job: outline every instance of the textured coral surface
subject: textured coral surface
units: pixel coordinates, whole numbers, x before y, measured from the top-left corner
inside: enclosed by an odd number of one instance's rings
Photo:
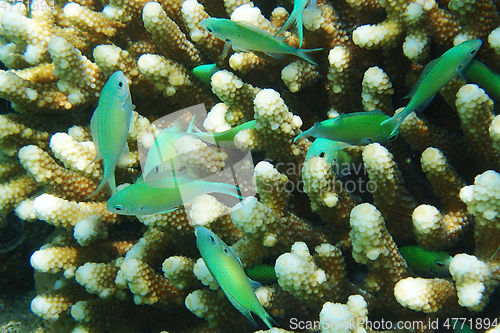
[[[495,71],[500,71],[499,3],[491,0],[319,0],[317,11],[304,13],[304,49],[323,48],[308,54],[318,66],[291,55],[277,59],[263,53],[238,50],[223,58],[223,43],[199,25],[204,18],[219,17],[247,21],[275,35],[293,10],[293,1],[235,0],[108,0],[47,0],[33,0],[30,11],[23,3],[0,2],[0,97],[5,100],[0,117],[0,259],[2,288],[15,290],[22,281],[33,292],[30,264],[34,271],[36,290],[30,309],[43,320],[42,332],[254,332],[258,330],[233,307],[206,268],[196,247],[193,223],[208,227],[230,245],[246,268],[262,263],[274,266],[278,280],[257,290],[258,299],[280,327],[265,332],[317,331],[330,332],[403,331],[387,325],[401,323],[418,332],[446,331],[452,317],[466,318],[474,330],[483,331],[496,319],[500,324],[500,305],[496,289],[500,275],[500,172],[500,121],[494,100],[480,87],[458,77],[443,88],[423,113],[412,114],[401,124],[399,137],[392,142],[347,148],[349,176],[338,177],[338,166],[319,156],[304,161],[312,141],[293,139],[316,122],[344,113],[379,109],[391,116],[406,103],[405,98],[428,63],[462,40],[478,38],[484,42],[476,58]],[[102,161],[94,161],[96,150],[90,134],[89,122],[107,78],[120,69],[129,81],[135,111],[129,139],[130,160],[115,170],[117,184],[131,183],[141,175],[138,146],[152,146],[151,138],[140,131],[149,127],[154,134],[162,128],[154,120],[176,111],[202,102],[210,113],[205,128],[218,133],[255,118],[255,128],[242,130],[233,138],[235,147],[251,150],[254,164],[240,166],[254,174],[257,193],[232,208],[206,194],[196,202],[159,215],[122,216],[106,211],[106,191],[88,200],[103,176]],[[414,243],[430,250],[445,250],[453,256],[449,276],[432,278],[417,277],[397,249]],[[208,174],[226,164],[227,153],[191,137],[183,145],[197,149],[178,154],[188,168]],[[214,62],[219,68],[208,85],[193,74],[193,67]],[[285,43],[298,48],[299,39],[294,28],[284,33]],[[344,330],[335,330],[335,323],[359,323]],[[1,323],[0,331],[14,329],[11,323]],[[313,327],[319,319],[329,327]],[[17,280],[15,266],[23,267]],[[266,326],[256,317],[260,329]]]

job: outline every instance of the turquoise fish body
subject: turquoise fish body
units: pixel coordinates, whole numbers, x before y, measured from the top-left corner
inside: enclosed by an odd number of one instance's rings
[[[310,136],[327,139],[339,142],[338,150],[351,145],[361,146],[376,142],[383,142],[391,140],[399,133],[397,131],[393,133],[391,124],[384,124],[384,121],[391,118],[378,109],[373,111],[344,114],[338,117],[315,123],[313,127],[297,136],[294,141]]]
[[[277,36],[283,31],[287,30],[293,23],[296,26],[298,33],[300,41],[299,47],[302,47],[303,39],[303,13],[307,6],[309,10],[316,10],[317,0],[294,0],[294,6],[293,10],[288,19],[285,23],[280,29],[276,35]]]
[[[400,247],[399,250],[401,254],[407,262],[409,267],[417,274],[426,277],[446,277],[450,276],[449,269],[449,265],[452,258],[446,251],[434,251],[426,250],[417,245]]]
[[[177,153],[175,149],[175,144],[179,138],[190,133],[193,126],[194,117],[187,128],[185,127],[183,119],[176,119],[172,126],[161,130],[155,139],[153,146],[149,150],[143,168],[143,174],[147,177],[153,173],[154,174],[165,171],[171,172],[176,170],[180,167],[177,162]]]
[[[219,285],[233,306],[249,319],[256,327],[257,325],[251,313],[253,313],[260,317],[269,328],[276,324],[271,316],[264,309],[256,296],[255,291],[261,285],[256,282],[249,279],[244,271],[240,261],[232,249],[211,231],[203,227],[195,228],[196,244],[205,263],[212,276],[216,279]]]
[[[247,22],[241,21],[236,22],[228,19],[218,18],[209,18],[200,22],[200,25],[209,31],[213,35],[218,38],[233,46],[233,49],[240,51],[255,51],[262,52],[278,59],[283,58],[285,54],[291,54],[299,57],[309,62],[314,65],[317,65],[307,53],[320,50],[322,49],[296,49],[284,43],[279,39],[276,38],[271,34],[254,26]]]
[[[464,78],[468,81],[476,84],[486,91],[489,96],[497,101],[500,101],[500,74],[492,70],[485,65],[481,62],[476,60],[472,60],[468,66],[463,70],[463,74]]]
[[[147,178],[149,175],[167,171],[178,170],[180,166],[177,162],[177,153],[175,149],[175,144],[178,139],[186,134],[202,140],[206,142],[218,145],[223,142],[233,142],[236,134],[242,130],[251,129],[255,129],[255,120],[252,120],[225,131],[216,133],[201,132],[192,122],[186,131],[178,121],[174,122],[173,126],[162,130],[156,138],[154,143],[148,152],[144,166],[143,173]]]
[[[337,177],[341,177],[346,176],[350,174],[350,170],[353,164],[357,162],[355,158],[346,152],[343,148],[345,148],[345,144],[340,142],[322,138],[316,138],[313,143],[309,148],[307,152],[306,159],[307,160],[312,157],[320,157],[326,159],[331,166]]]
[[[477,53],[482,44],[481,40],[476,39],[466,41],[448,50],[440,57],[430,62],[425,68],[414,87],[407,97],[411,98],[408,104],[403,111],[388,119],[385,123],[392,123],[393,131],[395,132],[403,120],[412,112],[416,110],[423,110],[430,103],[437,92],[458,75],[461,75],[462,71],[471,61]]]
[[[122,71],[117,71],[108,80],[102,89],[98,104],[91,119],[91,131],[96,150],[96,161],[102,158],[104,171],[102,180],[98,187],[90,197],[98,193],[107,185],[110,189],[112,194],[116,193],[116,186],[114,172],[117,164],[121,157],[128,157],[128,147],[126,142],[130,129],[133,118],[133,105],[131,99],[128,82]]]
[[[216,64],[206,64],[204,65],[200,65],[196,67],[193,68],[193,74],[201,81],[206,85],[210,85],[210,81],[213,74],[218,71],[220,70],[217,66]]]
[[[264,283],[273,283],[277,282],[277,278],[276,273],[274,267],[274,265],[264,264],[258,264],[250,268],[247,268],[245,271],[249,278],[256,281]]]
[[[109,199],[106,205],[107,210],[114,213],[122,215],[146,215],[163,213],[177,209],[181,205],[192,202],[191,200],[201,194],[214,192],[221,193],[235,197],[239,199],[241,198],[238,194],[238,187],[225,183],[209,182],[188,178],[181,176],[176,176],[171,178],[159,179],[149,181],[145,181],[141,178],[135,183],[126,187],[119,191]]]

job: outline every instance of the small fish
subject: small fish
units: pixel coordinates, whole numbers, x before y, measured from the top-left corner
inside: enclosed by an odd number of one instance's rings
[[[481,62],[476,60],[472,60],[468,66],[464,69],[462,73],[465,79],[469,82],[477,84],[484,89],[489,96],[497,101],[500,101],[500,74],[492,70],[485,65]]]
[[[461,74],[463,70],[471,61],[477,53],[482,44],[482,40],[476,39],[466,41],[448,50],[440,57],[431,61],[425,68],[412,90],[407,97],[411,98],[408,104],[403,111],[397,114],[384,122],[383,125],[390,123],[394,134],[402,122],[410,113],[416,110],[424,110],[432,100],[436,93],[455,77]]]
[[[154,174],[166,171],[178,170],[181,166],[176,162],[177,153],[175,149],[175,144],[178,139],[185,135],[190,135],[209,143],[219,146],[223,142],[233,142],[236,134],[243,130],[255,128],[255,120],[246,122],[228,130],[222,132],[214,133],[202,132],[193,123],[194,117],[187,130],[184,129],[181,122],[175,121],[172,127],[167,128],[161,131],[155,140],[154,144],[149,150],[143,170],[143,174],[148,176]]]
[[[320,122],[316,122],[313,127],[297,136],[294,141],[311,136],[318,138],[322,138],[331,140],[338,141],[338,150],[352,145],[361,146],[376,142],[384,142],[389,141],[396,137],[398,133],[397,131],[393,133],[391,124],[384,124],[384,121],[391,118],[379,110],[375,110],[367,112],[359,112],[347,114],[343,114],[337,117]]]
[[[215,234],[211,231],[203,227],[195,228],[196,244],[205,263],[212,276],[216,279],[219,285],[233,306],[238,310],[256,326],[257,324],[252,316],[252,312],[261,318],[268,327],[272,328],[276,323],[270,315],[264,310],[255,293],[255,290],[262,286],[258,283],[248,278],[244,271],[239,259],[231,248],[226,244]]]
[[[281,33],[282,31],[286,31],[294,23],[297,30],[298,30],[298,34],[300,39],[299,47],[302,47],[303,41],[303,14],[304,10],[315,11],[317,6],[317,0],[294,0],[294,6],[293,10],[288,19],[285,23],[276,34],[275,37]]]
[[[472,329],[469,325],[466,324],[467,321],[472,321],[472,319],[463,318],[459,318],[461,319],[460,322],[458,318],[453,318],[452,321],[452,325],[449,325],[453,327],[455,333],[476,333],[476,331]]]
[[[306,159],[307,160],[310,158],[315,156],[325,158],[329,164],[333,164],[338,156],[338,152],[345,148],[342,143],[336,141],[323,138],[317,138],[309,148],[307,152]]]
[[[256,281],[266,283],[273,283],[277,281],[277,278],[275,270],[273,265],[265,264],[258,264],[250,268],[247,268],[245,271],[249,278]]]
[[[210,85],[211,78],[214,73],[220,70],[217,66],[216,64],[207,64],[203,65],[200,65],[192,69],[193,73],[199,80],[208,85]]]
[[[97,108],[95,110],[91,119],[91,128],[92,136],[96,151],[96,157],[94,161],[102,159],[104,172],[102,180],[98,187],[89,197],[89,198],[100,192],[106,185],[110,188],[112,195],[116,193],[116,186],[114,172],[117,164],[120,159],[129,157],[129,152],[126,140],[131,129],[133,118],[133,108],[127,79],[121,71],[116,71],[108,80],[102,89]]]
[[[355,158],[344,150],[345,144],[340,142],[322,138],[316,138],[307,151],[306,160],[315,156],[323,158],[331,165],[333,170],[337,177],[343,177],[351,174],[350,169],[357,162]],[[353,168],[353,170],[360,170],[360,168]]]
[[[255,51],[262,52],[277,59],[284,59],[284,54],[292,54],[301,58],[316,66],[316,63],[309,57],[308,53],[321,50],[321,48],[315,49],[296,49],[282,42],[280,39],[276,38],[271,34],[245,21],[233,21],[228,19],[218,18],[209,18],[200,22],[201,26],[206,29],[214,36],[226,42],[224,50],[223,57],[227,56],[228,47],[231,46],[237,51]]]
[[[177,153],[175,149],[175,144],[179,138],[189,134],[192,130],[194,126],[194,116],[186,129],[185,122],[181,119],[176,119],[171,127],[166,128],[160,131],[160,132],[155,139],[153,146],[149,150],[143,168],[143,173],[147,178],[152,174],[156,174],[165,171],[171,172],[172,171],[176,171],[181,167],[177,160]]]
[[[450,276],[449,267],[450,262],[453,257],[444,251],[434,251],[426,250],[417,245],[400,247],[399,250],[401,254],[407,262],[409,267],[417,274],[426,277],[446,277]]]
[[[224,183],[202,181],[190,178],[181,173],[170,178],[164,178],[152,180],[146,182],[142,177],[135,183],[126,187],[119,191],[108,200],[106,205],[106,209],[111,212],[122,215],[146,215],[163,213],[177,209],[181,205],[189,203],[196,197],[202,194],[216,192],[232,196],[241,200],[241,196],[238,193],[239,189],[237,186]]]

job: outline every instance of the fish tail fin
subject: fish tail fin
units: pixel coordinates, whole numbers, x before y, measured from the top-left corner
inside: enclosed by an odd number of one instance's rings
[[[263,309],[263,312],[261,316],[259,316],[262,320],[268,327],[270,329],[273,327],[279,327],[279,326],[273,318]]]
[[[392,129],[390,136],[394,135],[403,121],[413,110],[410,108],[407,108],[407,107],[398,113],[388,119],[384,120],[381,124],[381,126],[386,126],[386,124],[390,124],[390,126]]]
[[[94,197],[103,190],[103,189],[108,188],[111,195],[112,197],[116,192],[116,184],[114,174],[109,175],[109,176],[105,173],[101,182],[94,192],[85,199],[88,200]]]
[[[275,35],[275,37],[277,36],[284,31],[288,30],[292,24],[296,23],[298,16],[299,16],[297,11],[292,11],[292,12],[289,17],[285,23],[279,30]]]
[[[297,32],[299,36],[299,48],[301,48],[303,43],[303,20],[302,15],[298,15],[295,21],[295,26],[297,30]]]
[[[309,53],[322,50],[322,48],[317,48],[313,49],[295,49],[295,55],[307,61],[312,64],[312,65],[317,66],[317,63],[310,57]]]
[[[221,183],[212,183],[211,188],[212,192],[217,192],[228,195],[232,196],[238,199],[243,199],[241,195],[238,193],[242,193],[241,189],[237,186],[233,184]],[[213,185],[218,184],[215,186]]]
[[[314,125],[314,126],[298,135],[299,136],[295,137],[294,142],[298,141],[299,140],[303,140],[301,139],[306,138],[315,134],[318,124],[317,121]]]

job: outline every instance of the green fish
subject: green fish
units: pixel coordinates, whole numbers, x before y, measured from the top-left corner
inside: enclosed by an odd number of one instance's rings
[[[244,271],[239,259],[231,248],[226,244],[215,234],[211,231],[201,226],[195,229],[196,240],[196,244],[205,263],[212,276],[216,279],[219,285],[233,306],[237,309],[257,327],[257,324],[252,316],[252,312],[261,318],[268,327],[272,328],[276,323],[270,315],[264,310],[255,293],[255,290],[262,286],[258,283],[248,278]]]
[[[477,84],[486,91],[489,96],[497,101],[500,101],[500,74],[492,70],[485,65],[481,62],[476,60],[472,60],[468,66],[462,72],[465,79],[469,82]]]
[[[307,5],[307,10],[314,11],[316,10],[317,0],[294,0],[294,6],[293,10],[288,19],[285,23],[276,34],[275,37],[283,31],[285,31],[294,23],[297,30],[300,40],[299,47],[302,47],[303,41],[303,13]]]
[[[326,159],[327,161],[332,167],[337,177],[341,177],[349,175],[351,167],[356,159],[342,149],[346,147],[344,144],[337,141],[321,138],[316,138],[313,143],[309,148],[307,152],[306,159],[307,160],[312,157],[317,156]]]
[[[249,278],[253,280],[265,283],[273,283],[277,281],[277,277],[275,272],[274,265],[264,264],[258,264],[250,268],[247,268],[245,271]]]
[[[222,132],[214,133],[202,132],[193,124],[194,118],[193,118],[187,130],[182,125],[181,121],[175,121],[173,126],[162,130],[156,138],[154,143],[148,152],[146,160],[143,169],[143,173],[147,177],[152,174],[156,174],[165,171],[169,172],[173,170],[177,170],[181,167],[176,162],[177,153],[175,149],[175,143],[181,136],[190,135],[209,143],[219,146],[222,142],[233,142],[236,134],[243,130],[255,128],[255,120],[246,122],[228,130]]]
[[[241,200],[241,197],[238,193],[239,189],[237,186],[224,183],[202,181],[190,178],[181,173],[170,178],[162,178],[148,181],[144,181],[142,177],[135,183],[126,187],[119,191],[108,200],[106,205],[106,209],[111,212],[122,215],[146,215],[163,213],[177,209],[181,205],[189,203],[196,197],[202,194],[216,192],[232,196]]]
[[[401,254],[407,262],[408,265],[415,273],[424,277],[446,277],[450,276],[449,269],[449,265],[453,257],[444,251],[434,251],[426,250],[417,245],[412,245],[410,246],[399,247],[399,250]]]
[[[313,127],[297,136],[294,141],[311,136],[318,138],[322,138],[331,140],[338,141],[338,150],[352,145],[361,146],[376,142],[384,142],[389,141],[396,137],[398,132],[393,132],[393,128],[391,124],[384,121],[391,118],[379,110],[374,110],[367,112],[359,112],[347,114],[343,114],[337,117],[320,122],[316,122]]]
[[[208,85],[210,85],[211,78],[214,73],[220,70],[217,66],[216,64],[207,64],[203,65],[200,65],[192,69],[193,73],[199,80]]]
[[[189,134],[192,130],[194,126],[193,122],[195,117],[193,117],[187,129],[183,120],[181,119],[176,119],[172,126],[161,130],[157,137],[156,137],[153,145],[149,150],[143,168],[143,173],[147,178],[150,175],[165,171],[169,172],[173,171],[177,171],[180,167],[177,162],[177,153],[175,149],[175,144],[179,138]]]
[[[386,120],[382,125],[391,124],[392,129],[394,134],[402,122],[410,113],[416,110],[424,110],[432,100],[436,93],[455,77],[461,74],[463,70],[471,61],[477,53],[482,44],[482,40],[476,39],[466,41],[448,50],[440,57],[431,61],[425,68],[412,90],[407,97],[411,98],[408,104],[403,111]]]
[[[226,56],[230,45],[237,51],[255,51],[262,52],[277,59],[284,59],[284,54],[291,54],[299,57],[309,62],[314,65],[318,65],[309,57],[308,53],[321,50],[321,48],[315,49],[296,49],[284,43],[279,39],[276,38],[271,34],[245,21],[233,21],[228,19],[218,18],[209,18],[200,22],[201,26],[206,29],[214,36],[226,42],[223,54],[223,58]]]
[[[133,108],[127,79],[121,71],[116,71],[108,80],[102,89],[97,108],[95,110],[91,119],[91,132],[96,151],[96,157],[94,161],[102,159],[104,172],[102,180],[98,187],[89,197],[90,198],[102,190],[106,186],[110,188],[112,195],[116,193],[116,186],[114,172],[118,161],[122,158],[128,159],[129,154],[128,146],[126,141],[133,121]]]

